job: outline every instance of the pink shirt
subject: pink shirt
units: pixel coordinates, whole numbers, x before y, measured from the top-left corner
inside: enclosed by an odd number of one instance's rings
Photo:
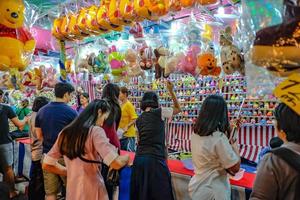
[[[78,158],[71,160],[64,155],[67,171],[67,200],[80,200],[84,199],[99,200],[108,200],[107,192],[105,186],[101,172],[101,165],[97,164],[87,163],[83,161]],[[104,163],[109,166],[113,160],[118,157],[117,150],[114,146],[110,144],[108,139],[103,129],[99,127],[94,126],[90,132],[85,145],[86,151],[86,155],[83,157],[89,160],[95,160],[99,161],[103,160]],[[59,159],[62,155],[60,154],[57,140],[53,147],[45,157],[44,162],[50,165],[55,165]]]

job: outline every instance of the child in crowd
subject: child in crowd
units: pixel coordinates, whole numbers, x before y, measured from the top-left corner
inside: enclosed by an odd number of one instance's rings
[[[138,130],[138,144],[135,158],[132,169],[130,192],[130,200],[172,200],[174,199],[172,190],[171,177],[166,160],[166,154],[167,156],[165,141],[165,124],[164,120],[172,118],[172,116],[182,112],[173,89],[173,85],[169,82],[167,82],[167,88],[174,103],[174,107],[159,107],[159,102],[157,94],[154,92],[146,92],[143,97],[141,103],[141,108],[143,112],[136,121],[136,125]]]
[[[265,148],[261,151],[259,155],[259,160],[258,162],[259,164],[264,155],[270,151],[272,149],[278,148],[278,147],[282,146],[284,142],[278,137],[274,137],[270,140],[269,145],[269,146]]]
[[[117,148],[108,142],[110,141],[106,136],[104,129],[101,128],[104,122],[108,117],[110,113],[110,106],[105,100],[95,100],[89,104],[85,110],[69,125],[63,129],[51,150],[47,154],[43,162],[43,168],[50,172],[65,176],[67,176],[67,192],[66,199],[73,200],[109,200],[108,196],[101,173],[100,161],[104,162],[105,164],[113,169],[119,169],[127,164],[129,160],[129,156],[119,156]],[[58,159],[63,155],[67,167],[66,168],[58,164]]]
[[[228,112],[227,105],[223,97],[215,95],[211,95],[204,100],[197,120],[194,129],[194,133],[191,137],[191,149],[195,175],[191,179],[188,189],[191,197],[194,200],[231,200],[231,189],[229,181],[228,174],[234,175],[240,170],[240,159],[238,150],[234,143],[237,141],[229,141],[231,130],[230,123],[228,117]]]
[[[47,105],[50,101],[48,98],[44,97],[36,97],[33,103],[32,110],[33,111],[29,119],[29,133],[31,141],[31,153],[32,161],[30,177],[29,188],[29,200],[43,200],[45,196],[44,184],[42,167],[41,165],[41,161],[43,153],[43,150],[42,141],[38,140],[35,129],[35,120],[37,113],[43,106]]]

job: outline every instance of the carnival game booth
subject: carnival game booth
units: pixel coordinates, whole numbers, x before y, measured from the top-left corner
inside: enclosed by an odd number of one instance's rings
[[[80,2],[71,0],[63,1],[8,0],[0,2],[0,25],[13,34],[0,35],[0,73],[1,77],[0,88],[6,90],[8,103],[13,105],[24,98],[33,99],[37,96],[46,96],[53,99],[53,87],[58,82],[68,82],[74,85],[76,89],[88,92],[91,100],[101,97],[102,87],[110,81],[130,89],[130,98],[140,115],[139,103],[145,91],[154,90],[159,94],[161,106],[171,106],[171,100],[164,87],[166,79],[173,82],[183,112],[167,122],[166,130],[167,136],[166,141],[169,151],[169,167],[172,173],[174,190],[178,199],[188,199],[187,184],[193,173],[191,161],[191,135],[193,131],[193,124],[199,113],[203,99],[212,94],[222,95],[227,102],[230,119],[242,119],[242,125],[237,136],[240,154],[243,159],[243,173],[231,180],[233,193],[232,199],[248,199],[255,177],[256,166],[259,161],[261,151],[268,146],[270,139],[275,136],[273,109],[280,100],[298,109],[298,97],[294,95],[295,91],[273,91],[276,85],[291,75],[296,78],[299,73],[299,47],[295,41],[300,41],[295,27],[299,20],[296,12],[290,13],[287,1],[283,0],[262,1],[210,0],[189,1],[185,0],[147,1],[134,0],[106,1],[89,0]],[[30,138],[18,138],[14,143],[15,173],[29,178],[30,160]],[[127,167],[121,172],[120,199],[128,199],[128,186],[131,168]],[[8,6],[17,9],[22,17],[13,19],[13,24],[3,20]],[[285,19],[294,16],[293,23],[287,23]],[[76,106],[77,99],[73,99],[72,105]],[[287,46],[295,51],[288,51]]]

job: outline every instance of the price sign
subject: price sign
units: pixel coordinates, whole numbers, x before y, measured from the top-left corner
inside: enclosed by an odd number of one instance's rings
[[[277,86],[273,92],[274,92],[274,95],[287,105],[297,113],[300,115],[300,74],[293,74],[290,76],[284,81]]]

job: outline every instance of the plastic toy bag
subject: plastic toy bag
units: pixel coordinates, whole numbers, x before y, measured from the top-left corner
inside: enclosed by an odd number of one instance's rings
[[[30,62],[35,49],[36,42],[35,41],[29,30],[36,19],[37,14],[38,16],[37,10],[27,4],[25,5],[22,0],[11,0],[9,1],[0,1],[0,30],[1,34],[0,39],[0,71],[9,71],[13,70],[17,72],[20,71],[24,71]]]
[[[250,82],[247,83],[254,88],[248,90],[263,94],[271,94],[277,81],[281,79],[276,77],[284,77],[294,73],[300,72],[300,58],[299,60],[300,49],[298,44],[300,41],[299,29],[298,25],[300,21],[300,3],[292,0],[274,0],[272,1],[260,1],[253,3],[250,1],[243,1],[242,5],[241,32],[245,33],[242,37],[243,45],[245,52],[250,52],[245,55],[246,65],[246,73]],[[261,88],[262,83],[267,90]],[[262,80],[271,80],[268,83]]]

